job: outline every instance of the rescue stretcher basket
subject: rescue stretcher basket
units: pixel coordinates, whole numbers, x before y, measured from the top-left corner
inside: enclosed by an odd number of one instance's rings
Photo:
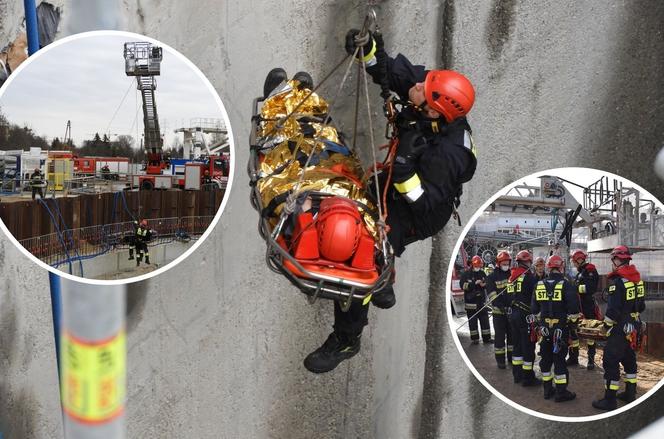
[[[261,117],[259,105],[266,100],[262,97],[258,97],[253,100],[250,140],[250,155],[247,168],[251,189],[250,200],[253,207],[259,214],[258,230],[261,236],[266,242],[266,263],[271,270],[284,276],[295,286],[307,296],[310,303],[314,303],[319,298],[329,299],[339,301],[343,310],[348,310],[355,299],[364,302],[370,299],[372,293],[390,284],[394,265],[394,256],[390,250],[388,256],[382,251],[382,257],[374,260],[381,260],[377,278],[372,281],[360,281],[349,276],[343,276],[343,269],[336,270],[342,274],[333,275],[314,270],[302,261],[297,259],[276,240],[280,232],[275,235],[275,228],[280,226],[273,227],[267,218],[262,215],[264,204],[257,183],[260,179],[260,152],[261,146],[259,142]],[[309,197],[330,197],[334,195],[321,192],[308,192]],[[367,207],[355,202],[359,210],[367,211]]]

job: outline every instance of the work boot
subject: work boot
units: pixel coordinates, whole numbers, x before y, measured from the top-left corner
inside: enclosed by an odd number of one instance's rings
[[[569,351],[569,355],[567,360],[566,363],[568,366],[576,365],[580,364],[578,362],[578,357],[579,351],[578,353],[578,348],[570,348]]]
[[[538,386],[542,383],[541,382],[535,375],[534,371],[532,370],[523,370],[522,373],[521,386],[526,387]]]
[[[514,383],[520,383],[522,380],[522,366],[520,365],[516,365],[512,364],[512,371]]]
[[[145,262],[148,266],[150,263],[149,255],[146,255],[145,258]]]
[[[544,399],[547,400],[554,396],[555,392],[553,385],[552,380],[548,380],[550,381],[543,381]]]
[[[472,339],[471,342],[472,345],[478,345],[479,343],[479,339]]]
[[[287,80],[287,75],[286,71],[282,68],[275,68],[270,71],[266,77],[264,84],[264,90],[263,97],[267,98],[273,90],[279,86],[283,82]]]
[[[134,258],[134,254],[133,249],[130,249],[129,251],[129,255],[128,260],[133,260]]]
[[[625,391],[617,393],[616,397],[621,400],[626,402],[627,403],[633,402],[636,398],[636,387],[637,387],[636,383],[628,383],[630,382],[626,383]]]
[[[555,395],[554,402],[563,402],[572,400],[576,398],[576,393],[567,390],[567,384],[556,384],[555,389]]]
[[[592,404],[593,407],[601,410],[609,411],[617,409],[616,390],[605,389],[605,394],[603,399],[593,401]]]
[[[500,369],[506,369],[506,364],[503,362],[502,364],[501,362],[497,362],[497,367]]]
[[[330,371],[336,368],[341,361],[351,358],[359,352],[361,344],[360,341],[360,336],[355,337],[342,335],[332,332],[328,337],[324,344],[305,358],[304,363],[305,368],[311,372],[316,373],[322,373]]]
[[[483,343],[486,344],[492,344],[494,343],[494,339],[490,337],[488,338],[483,338]]]
[[[388,285],[380,290],[374,293],[371,298],[371,303],[375,306],[381,309],[388,309],[392,307],[396,304],[396,297],[392,285]]]
[[[588,355],[587,370],[591,371],[595,369],[595,364],[594,357],[595,359],[596,349],[594,344],[588,346]]]
[[[313,79],[309,73],[303,71],[299,71],[301,72],[296,73],[293,79],[299,81],[298,89],[302,90],[304,89],[313,90],[314,86]]]

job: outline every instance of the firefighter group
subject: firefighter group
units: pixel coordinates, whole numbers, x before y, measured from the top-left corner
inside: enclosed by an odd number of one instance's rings
[[[134,252],[136,252],[136,266],[139,267],[144,257],[146,264],[150,265],[150,260],[148,244],[152,238],[153,232],[149,229],[147,220],[143,219],[142,221],[133,221],[134,231],[133,235],[129,237],[129,260],[134,260]]]
[[[472,344],[478,344],[481,336],[484,343],[494,343],[495,360],[499,369],[506,369],[510,362],[514,383],[525,387],[542,385],[544,399],[562,402],[575,399],[576,394],[568,389],[570,378],[568,366],[578,365],[579,347],[578,323],[584,319],[601,320],[606,337],[602,361],[604,371],[605,391],[604,396],[592,402],[593,407],[602,410],[613,410],[617,408],[617,399],[627,402],[636,400],[637,374],[636,352],[638,348],[642,326],[640,315],[645,309],[645,287],[637,268],[631,263],[632,255],[627,246],[617,246],[610,255],[613,270],[608,274],[607,307],[603,316],[593,296],[599,287],[599,277],[596,267],[588,261],[588,255],[582,250],[573,251],[570,259],[578,271],[574,280],[565,276],[564,261],[561,256],[551,255],[546,262],[541,256],[533,260],[533,255],[526,249],[517,253],[514,265],[510,253],[502,251],[497,254],[495,270],[485,269],[482,257],[474,256],[471,260],[472,269],[463,273],[460,280],[463,291]],[[593,339],[587,341],[588,371],[595,368],[596,345]],[[533,368],[538,343],[540,357],[539,366],[541,377],[537,377]],[[625,391],[620,392],[620,363],[624,370]],[[491,338],[491,328],[489,324],[489,309],[492,316],[495,340]]]

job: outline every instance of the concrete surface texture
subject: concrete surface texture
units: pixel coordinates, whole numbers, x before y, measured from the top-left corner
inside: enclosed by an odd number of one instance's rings
[[[311,307],[285,280],[267,270],[263,261],[264,246],[256,231],[257,214],[249,207],[246,164],[251,99],[260,93],[265,72],[279,64],[292,73],[304,68],[320,79],[343,55],[342,44],[346,28],[360,25],[366,2],[347,0],[282,1],[198,1],[195,8],[187,1],[123,0],[125,29],[146,34],[175,47],[197,64],[217,88],[231,117],[236,145],[235,181],[221,223],[193,256],[159,278],[132,287],[129,296],[128,437],[348,438],[529,437],[535,432],[546,437],[559,433],[628,435],[661,416],[656,407],[664,401],[662,391],[633,411],[608,421],[580,424],[561,424],[529,417],[495,398],[467,370],[453,342],[445,316],[444,281],[448,260],[461,229],[451,223],[439,237],[410,247],[398,263],[396,309],[371,312],[361,354],[329,374],[315,377],[304,370],[300,360],[323,341],[331,327],[332,303],[320,302]],[[470,119],[481,159],[475,179],[465,190],[461,215],[465,219],[501,186],[537,170],[567,165],[590,166],[625,175],[663,199],[664,191],[652,173],[651,163],[662,140],[664,89],[656,87],[663,60],[653,55],[664,50],[660,24],[664,18],[664,5],[655,0],[606,6],[604,2],[432,1],[375,1],[389,53],[403,52],[416,62],[455,68],[467,74],[477,87],[477,102]],[[19,273],[13,267],[29,263],[11,248],[17,265],[3,264],[3,276],[13,288],[3,293],[15,309],[33,311],[16,314],[25,333],[7,337],[11,352],[25,359],[25,369],[42,380],[28,382],[14,359],[6,377],[9,399],[23,396],[26,409],[18,413],[30,419],[33,437],[58,437],[57,384],[43,379],[54,371],[49,331],[46,275],[31,267]],[[352,123],[352,85],[348,86],[336,119],[348,130]],[[33,294],[24,294],[20,282],[28,274],[38,280]],[[22,341],[27,337],[42,343],[26,355]],[[380,102],[374,89],[373,111],[380,117]],[[8,11],[20,15],[19,0],[15,0]]]

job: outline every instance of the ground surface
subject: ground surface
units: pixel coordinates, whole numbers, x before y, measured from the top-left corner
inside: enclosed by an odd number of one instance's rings
[[[552,400],[544,400],[542,396],[542,386],[525,388],[518,384],[513,383],[512,373],[509,367],[505,369],[497,369],[492,344],[486,344],[472,345],[467,324],[458,333],[461,344],[470,361],[484,379],[499,392],[511,400],[523,406],[542,413],[560,416],[588,416],[602,413],[602,411],[593,408],[591,404],[594,399],[598,399],[604,392],[604,384],[602,362],[602,346],[598,343],[595,369],[591,371],[586,369],[587,359],[585,343],[582,342],[579,366],[569,366],[570,377],[569,390],[578,394],[575,400],[562,403],[556,403]],[[660,380],[664,377],[664,361],[644,354],[638,354],[638,376],[637,395],[641,396],[649,390]],[[536,373],[540,378],[539,364],[540,356],[536,357],[534,368]],[[455,324],[460,325],[468,320],[464,317],[455,318]],[[619,406],[625,404],[619,401]]]

